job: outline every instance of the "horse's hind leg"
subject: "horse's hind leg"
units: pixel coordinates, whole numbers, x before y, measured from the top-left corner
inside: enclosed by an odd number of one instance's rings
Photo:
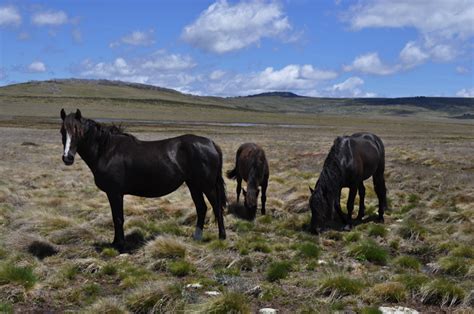
[[[358,187],[359,197],[359,208],[358,215],[356,219],[360,221],[364,217],[365,213],[365,188],[363,182],[361,182]]]
[[[123,195],[116,193],[106,193],[111,207],[114,226],[114,239],[112,245],[118,249],[121,253],[124,250],[125,240],[123,226],[124,222],[123,209]]]
[[[226,237],[225,229],[224,228],[223,215],[222,210],[223,212],[222,205],[218,200],[217,192],[216,190],[212,190],[208,192],[204,192],[207,198],[212,205],[215,218],[218,224],[219,234],[219,239],[225,239]]]
[[[237,203],[239,203],[239,201],[241,190],[242,178],[239,176],[238,175],[236,179],[237,181],[236,193],[237,195]]]
[[[195,204],[197,215],[197,220],[195,234],[194,232],[193,238],[196,240],[202,240],[202,237],[207,208],[203,195],[203,193],[199,190],[195,188],[189,187],[189,188],[193,201]]]
[[[386,190],[385,182],[384,178],[384,174],[383,170],[378,172],[373,176],[373,178],[374,188],[378,198],[379,204],[378,220],[381,222],[385,221],[384,220],[383,215],[384,217],[384,211],[387,207]]]

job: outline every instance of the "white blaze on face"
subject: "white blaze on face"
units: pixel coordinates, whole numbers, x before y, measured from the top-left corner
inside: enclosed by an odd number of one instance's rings
[[[70,147],[71,143],[71,137],[68,131],[67,133],[66,131],[67,135],[64,151],[64,157],[67,157]]]

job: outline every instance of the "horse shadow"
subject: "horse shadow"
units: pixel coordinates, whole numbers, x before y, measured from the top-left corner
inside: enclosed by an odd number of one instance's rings
[[[119,253],[125,253],[132,254],[144,246],[149,239],[145,238],[143,234],[137,230],[135,230],[125,236],[125,243],[123,249]],[[117,249],[112,243],[108,242],[97,242],[93,244],[95,251],[101,253],[104,249],[108,248],[112,248]]]

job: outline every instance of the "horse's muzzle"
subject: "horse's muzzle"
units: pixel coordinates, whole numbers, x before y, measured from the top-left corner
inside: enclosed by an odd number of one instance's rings
[[[63,156],[62,159],[65,165],[69,166],[73,164],[74,162],[74,156],[68,155],[67,156]]]

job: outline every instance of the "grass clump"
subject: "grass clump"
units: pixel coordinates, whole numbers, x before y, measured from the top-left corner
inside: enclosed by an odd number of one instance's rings
[[[388,260],[389,256],[389,252],[372,240],[366,240],[356,244],[355,244],[349,249],[349,253],[357,259],[361,261],[368,261],[380,265],[385,265]]]
[[[101,253],[102,256],[112,258],[118,256],[120,254],[116,249],[112,248],[104,248]]]
[[[445,279],[438,279],[428,282],[421,287],[421,301],[426,304],[430,304],[434,305],[443,306],[447,305],[450,306],[460,303],[462,301],[466,294],[464,290],[452,282]]]
[[[175,261],[171,261],[168,265],[168,271],[175,276],[179,277],[183,277],[188,275],[190,273],[195,271],[195,267],[191,263],[184,260],[177,260]]]
[[[218,239],[211,241],[208,246],[211,250],[224,250],[228,248],[228,243],[224,240],[223,240]]]
[[[474,248],[464,245],[462,245],[455,248],[450,251],[450,255],[457,257],[472,258],[474,258]]]
[[[469,265],[466,260],[467,259],[459,257],[453,256],[444,256],[446,257],[441,257],[438,261],[439,268],[443,273],[454,276],[463,276],[467,274],[469,270]]]
[[[282,279],[286,278],[292,269],[292,265],[290,262],[286,261],[283,261],[279,262],[274,262],[270,264],[266,274],[266,279],[271,282],[280,281],[278,280]]]
[[[396,266],[402,269],[410,269],[418,271],[420,269],[421,265],[421,264],[417,258],[411,256],[405,255],[396,258],[393,262]]]
[[[307,243],[303,243],[298,246],[298,255],[303,257],[310,258],[317,258],[319,257],[321,252],[321,248],[317,245],[313,243],[309,242],[305,242]]]
[[[216,314],[239,313],[244,314],[252,312],[249,306],[249,301],[246,296],[240,293],[234,292],[229,292],[231,293],[226,293],[210,302],[206,307],[204,312],[209,313]]]
[[[126,299],[126,305],[129,310],[134,313],[165,313],[173,310],[173,304],[176,298],[177,292],[172,289],[172,287],[160,282],[152,282],[154,283],[147,284],[133,291]]]
[[[360,240],[361,238],[361,233],[357,231],[352,231],[345,234],[343,238],[345,242],[356,242]]]
[[[404,284],[405,288],[409,290],[412,294],[416,294],[420,291],[421,287],[429,281],[430,281],[430,278],[425,275],[419,274],[403,274],[395,277],[395,280]]]
[[[319,287],[319,291],[325,295],[329,295],[333,298],[337,298],[349,295],[355,295],[359,294],[362,289],[364,285],[362,281],[358,279],[353,279],[347,276],[343,275],[336,275],[325,278],[321,281]]]
[[[6,284],[13,283],[21,285],[26,288],[30,288],[34,286],[38,279],[33,272],[33,268],[30,266],[21,267],[23,266],[16,266],[10,262],[5,262],[0,264],[0,284]]]
[[[184,244],[180,241],[176,239],[168,237],[159,237],[154,240],[147,245],[147,250],[150,255],[155,258],[184,258],[186,253],[186,248]]]
[[[374,306],[368,306],[363,308],[357,313],[364,314],[381,314],[383,313],[378,307]]]
[[[1,302],[0,303],[0,313],[8,314],[13,313],[14,313],[13,306],[9,303],[4,303],[3,301]]]
[[[376,237],[380,237],[384,238],[387,235],[388,231],[383,225],[379,224],[370,224],[367,231],[369,236]]]
[[[254,223],[249,221],[237,220],[234,226],[236,232],[241,233],[243,233],[251,231],[254,229]]]
[[[427,230],[419,224],[412,218],[410,218],[403,221],[402,224],[398,230],[399,235],[403,238],[405,239],[414,240],[423,239],[427,232]]]
[[[125,307],[117,298],[110,297],[108,298],[104,298],[97,301],[84,312],[87,313],[94,313],[115,314],[124,314],[129,313]]]
[[[380,283],[373,286],[371,290],[371,294],[379,300],[386,302],[390,302],[397,303],[404,301],[406,299],[407,295],[406,287],[402,283],[398,282],[383,282],[385,283]]]

